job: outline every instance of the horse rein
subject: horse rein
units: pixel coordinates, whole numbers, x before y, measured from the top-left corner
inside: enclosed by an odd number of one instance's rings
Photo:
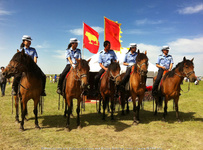
[[[190,75],[194,73],[194,71],[192,71],[187,73],[185,72],[183,73],[187,76],[180,75],[176,73],[175,74],[181,78],[182,76],[184,78],[185,77],[189,78]],[[188,91],[186,92],[181,89],[182,92],[187,93],[190,91],[190,82],[188,82]]]
[[[77,80],[74,75],[74,80],[79,81],[81,81],[82,78],[87,76],[87,74],[81,74],[80,76],[78,70],[74,69],[74,68],[72,69],[76,70],[76,75],[78,78]]]

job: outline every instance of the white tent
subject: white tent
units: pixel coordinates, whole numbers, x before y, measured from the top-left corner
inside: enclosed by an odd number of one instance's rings
[[[99,53],[98,51],[98,53],[94,55],[87,59],[87,60],[91,58],[91,60],[89,64],[90,66],[90,72],[97,72],[102,68],[99,65],[98,60],[100,51]],[[123,65],[123,61],[126,53],[127,53],[128,49],[126,48],[122,48],[120,52],[115,51],[119,62],[121,67],[121,73],[125,72],[126,70],[126,66]],[[158,71],[157,67],[150,62],[149,61],[148,72],[156,72]],[[149,59],[149,56],[148,57]]]

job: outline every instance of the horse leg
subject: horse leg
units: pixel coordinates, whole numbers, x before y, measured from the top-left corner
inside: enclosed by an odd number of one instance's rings
[[[64,117],[66,117],[67,111],[67,103],[65,99],[65,108],[64,113]]]
[[[154,114],[156,117],[157,113],[158,101],[158,97],[155,97],[155,110]]]
[[[40,96],[39,98],[34,100],[34,111],[33,111],[35,115],[35,128],[40,129],[40,127],[38,123],[38,109],[37,111],[38,107],[37,107],[40,100]]]
[[[144,95],[142,95],[137,98],[139,98],[138,103],[137,109],[136,113],[137,113],[136,118],[136,122],[138,125],[140,121],[139,116],[140,106],[142,103],[142,101],[144,97]]]
[[[67,110],[68,114],[66,128],[66,129],[69,133],[70,129],[70,126],[69,128],[70,124],[70,116],[72,113],[72,106],[71,102],[72,104],[72,100],[70,97],[66,98],[66,100],[68,107],[68,112]]]
[[[124,111],[125,107],[125,97],[123,93],[122,92],[120,99],[121,97],[121,103],[122,111],[121,115],[125,115]]]
[[[80,129],[81,129],[80,118],[80,104],[81,100],[79,98],[77,101],[77,110],[76,108],[77,116],[77,128]]]
[[[181,121],[179,117],[179,110],[178,105],[179,97],[177,97],[174,99],[175,103],[176,117],[178,122],[182,122]]]
[[[15,119],[16,123],[17,123],[21,122],[19,120],[19,100],[18,96],[14,96],[15,102],[16,114]]]
[[[114,120],[114,115],[113,117],[114,109],[114,96],[111,96],[111,120]]]
[[[125,95],[125,99],[127,104],[126,113],[129,113],[129,105],[128,98],[130,97],[126,96]]]
[[[134,94],[132,94],[133,108],[134,115],[133,120],[133,124],[136,125],[137,125],[136,120],[137,120],[136,117],[136,108],[137,110],[136,105],[136,95]]]
[[[99,108],[98,113],[101,113],[101,106],[102,96],[100,94],[99,104]]]
[[[167,114],[167,106],[168,100],[165,96],[165,103],[163,116],[163,120],[164,122]]]
[[[104,96],[103,99],[103,116],[102,120],[105,120],[105,111],[106,107],[107,103],[106,105],[107,97]]]
[[[20,130],[23,131],[24,131],[24,122],[26,111],[26,109],[27,101],[21,100],[21,114],[22,120],[20,124]]]

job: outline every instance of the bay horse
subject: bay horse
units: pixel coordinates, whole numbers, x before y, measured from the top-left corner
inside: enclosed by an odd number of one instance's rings
[[[175,104],[176,116],[176,117],[179,123],[180,121],[179,117],[178,104],[180,93],[181,88],[180,85],[183,81],[184,77],[185,77],[189,78],[190,82],[195,82],[197,78],[196,78],[195,74],[194,69],[193,59],[189,60],[188,60],[184,57],[182,62],[178,63],[174,69],[166,73],[162,78],[160,84],[160,88],[157,96],[155,96],[156,105],[155,112],[155,116],[157,113],[157,105],[160,106],[162,106],[162,99],[165,98],[164,102],[165,102],[163,117],[164,121],[167,114],[167,104],[170,99],[174,99]]]
[[[18,49],[17,52],[10,61],[3,73],[4,74],[6,78],[10,78],[10,77],[15,75],[16,74],[22,73],[22,75],[20,83],[19,94],[16,96],[14,96],[15,100],[16,114],[16,121],[20,122],[19,121],[19,120],[18,112],[19,114],[18,106],[18,102],[20,97],[21,107],[21,112],[22,120],[20,124],[20,128],[23,132],[24,130],[24,122],[25,116],[27,113],[27,102],[31,99],[33,99],[34,103],[34,111],[33,111],[35,115],[35,128],[41,129],[38,123],[38,115],[37,106],[40,100],[40,97],[42,89],[42,75],[41,70],[38,66],[29,55],[25,54],[24,48],[21,52]]]
[[[140,53],[139,49],[138,52],[136,59],[136,62],[134,66],[134,70],[131,75],[130,78],[130,91],[133,103],[134,119],[133,125],[134,124],[138,124],[140,119],[139,118],[140,105],[142,104],[142,100],[143,100],[146,87],[146,82],[148,70],[148,59],[146,51],[144,52],[146,53]],[[138,105],[136,108],[136,97],[138,97]]]
[[[101,80],[100,87],[100,93],[102,97],[103,103],[103,118],[101,119],[105,120],[105,110],[109,100],[109,96],[110,97],[111,103],[111,117],[112,121],[114,119],[113,115],[114,109],[114,97],[116,90],[116,86],[119,85],[120,80],[121,82],[120,75],[120,67],[119,62],[114,62],[116,61],[111,60],[111,64],[108,67],[108,69],[104,74]]]
[[[89,70],[90,70],[89,63],[91,59],[90,59],[87,61],[83,59],[76,59],[77,62],[76,65],[75,69],[73,68],[70,69],[69,74],[66,79],[65,96],[65,100],[67,107],[68,105],[68,109],[67,113],[68,113],[67,119],[66,130],[69,131],[70,131],[70,116],[72,113],[73,102],[73,98],[76,98],[77,100],[77,106],[76,110],[77,114],[77,126],[79,130],[81,128],[80,121],[80,115],[79,117],[80,111],[80,104],[82,100],[82,94],[87,87],[88,86]]]

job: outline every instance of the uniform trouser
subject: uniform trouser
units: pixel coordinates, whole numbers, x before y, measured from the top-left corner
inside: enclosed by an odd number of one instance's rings
[[[159,68],[156,80],[155,80],[152,90],[152,92],[157,90],[161,79],[164,71],[162,68]]]
[[[130,77],[131,69],[133,67],[128,67],[126,70],[126,72],[120,84],[124,86],[125,86],[125,85],[128,81]]]
[[[5,83],[1,83],[1,89],[2,95],[5,95],[6,81]]]
[[[103,68],[101,69],[100,70],[96,75],[94,79],[94,85],[96,90],[98,90],[98,84],[101,76],[105,71]]]
[[[70,64],[67,64],[63,71],[60,75],[58,85],[58,89],[62,90],[63,81],[65,78],[67,74],[70,70],[71,66]]]

